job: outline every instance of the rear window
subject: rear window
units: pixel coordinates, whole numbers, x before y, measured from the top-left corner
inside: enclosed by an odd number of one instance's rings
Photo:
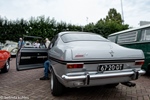
[[[75,33],[67,34],[69,33],[62,35],[61,38],[63,41],[63,42],[67,42],[80,41],[108,41],[108,40],[101,36],[96,34],[91,34],[81,33],[73,34]]]

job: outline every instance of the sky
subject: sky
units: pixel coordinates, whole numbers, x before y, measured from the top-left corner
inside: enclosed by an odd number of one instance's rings
[[[32,17],[45,16],[46,18],[48,17],[53,18],[58,22],[62,21],[64,22],[73,24],[78,25],[85,25],[89,23],[95,23],[99,20],[104,18],[108,15],[108,11],[112,8],[114,8],[121,14],[124,19],[124,24],[129,24],[130,27],[138,27],[141,20],[142,21],[150,21],[150,0],[5,0],[0,0],[0,17],[5,18],[9,20],[14,20],[24,18],[22,19],[28,20]],[[121,1],[122,1],[122,7],[121,5]]]

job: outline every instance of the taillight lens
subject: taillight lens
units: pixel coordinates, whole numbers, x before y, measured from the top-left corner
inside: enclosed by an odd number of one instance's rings
[[[143,65],[144,64],[144,60],[137,60],[136,62],[135,60],[135,65]]]
[[[67,64],[67,68],[70,69],[79,68],[83,68],[83,64]]]

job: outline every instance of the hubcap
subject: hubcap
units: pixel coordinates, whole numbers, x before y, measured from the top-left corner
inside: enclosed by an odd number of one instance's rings
[[[10,67],[8,61],[7,60],[6,65],[7,71]]]
[[[53,72],[51,72],[51,90],[53,90]]]

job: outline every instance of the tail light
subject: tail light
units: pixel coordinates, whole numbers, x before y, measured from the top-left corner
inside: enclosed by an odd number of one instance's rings
[[[83,68],[83,64],[67,64],[67,68],[70,69],[79,68]]]
[[[137,60],[136,62],[135,60],[135,65],[143,65],[144,64],[144,60]]]

